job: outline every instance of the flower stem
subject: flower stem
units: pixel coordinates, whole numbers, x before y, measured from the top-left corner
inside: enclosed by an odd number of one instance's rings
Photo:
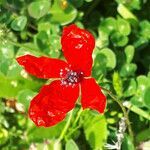
[[[128,114],[125,108],[120,100],[108,90],[107,89],[102,87],[102,89],[106,91],[111,98],[116,102],[117,102],[121,109],[122,109],[124,116],[126,119],[126,123],[128,127],[129,134],[133,142],[134,142],[134,136],[131,125],[128,115]]]
[[[81,107],[78,112],[77,115],[77,116],[73,124],[73,127],[75,127],[78,121],[83,110],[82,111],[82,107]]]
[[[71,110],[69,114],[69,117],[65,126],[60,135],[58,139],[58,141],[61,141],[64,137],[70,125],[72,116],[73,114],[73,110]]]

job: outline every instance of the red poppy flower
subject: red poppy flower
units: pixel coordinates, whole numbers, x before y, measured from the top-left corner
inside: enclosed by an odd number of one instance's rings
[[[91,76],[92,62],[93,62],[92,57],[92,53],[95,46],[95,40],[93,36],[88,31],[79,28],[75,25],[71,25],[64,28],[61,40],[62,48],[66,61],[61,60],[52,58],[44,57],[37,57],[30,55],[25,55],[17,58],[18,63],[23,66],[26,71],[31,74],[39,78],[47,79],[50,78],[58,78],[52,82],[48,85],[44,85],[41,89],[38,95],[34,97],[30,104],[29,111],[29,116],[37,126],[43,126],[47,127],[52,126],[63,120],[68,112],[74,108],[77,99],[81,94],[81,102],[83,109],[88,108],[94,109],[103,114],[105,108],[106,102],[106,98],[102,92],[100,87],[96,82],[94,78],[90,77]]]

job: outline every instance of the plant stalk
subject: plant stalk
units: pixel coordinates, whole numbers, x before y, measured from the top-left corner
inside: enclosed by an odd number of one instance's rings
[[[116,102],[117,102],[120,107],[121,108],[125,118],[126,118],[126,123],[128,128],[129,134],[134,144],[134,136],[131,125],[128,115],[128,114],[125,108],[120,100],[108,90],[107,89],[102,87],[102,89],[106,91],[111,98]]]
[[[71,110],[69,114],[69,117],[66,124],[61,133],[58,139],[58,141],[61,141],[64,137],[70,125],[73,114],[73,110]]]

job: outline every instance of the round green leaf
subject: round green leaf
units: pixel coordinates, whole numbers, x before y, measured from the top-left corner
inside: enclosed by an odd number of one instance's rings
[[[147,76],[142,75],[137,77],[138,87],[138,91],[143,93],[144,92],[146,88],[150,86],[150,82],[149,78],[145,77]]]
[[[130,25],[126,20],[119,18],[117,21],[117,27],[119,28],[117,28],[120,33],[125,36],[129,35],[131,31],[131,29]]]
[[[119,32],[114,32],[111,36],[112,43],[116,46],[122,47],[126,45],[128,42],[128,38],[129,37],[125,36]]]
[[[105,48],[103,49],[99,52],[105,56],[107,60],[106,67],[110,70],[115,68],[116,64],[116,58],[115,54],[112,50],[108,48]]]
[[[142,96],[138,95],[134,96],[130,99],[130,100],[132,104],[139,107],[143,107],[144,105],[144,101]]]
[[[130,63],[132,64],[126,64],[121,68],[120,75],[124,77],[133,76],[134,75],[137,68],[136,64]]]
[[[48,45],[48,36],[46,32],[45,31],[41,31],[36,35],[35,40],[36,43],[39,48],[39,49],[43,50],[44,48],[48,47],[47,43]]]
[[[26,110],[28,110],[29,104],[32,99],[35,95],[36,93],[28,89],[24,89],[26,90],[22,90],[18,93],[17,98],[17,102],[22,103]]]
[[[126,60],[128,64],[129,63],[132,61],[134,55],[134,51],[135,51],[133,46],[132,45],[128,45],[125,49]]]
[[[41,1],[36,1],[29,4],[28,8],[28,12],[31,17],[38,19],[42,17],[47,14],[50,8],[50,2],[48,0],[45,0]]]
[[[135,79],[134,78],[130,80],[125,82],[125,88],[126,86],[124,93],[125,98],[126,97],[134,95],[136,93],[137,85]]]
[[[103,76],[106,72],[107,57],[103,54],[99,53],[95,56],[97,57],[94,59],[94,65],[92,71],[93,78],[94,76],[97,80],[99,77],[99,76],[103,74]]]
[[[101,30],[109,34],[113,32],[113,31],[117,29],[117,21],[112,17],[110,17],[108,18],[103,21],[102,22],[100,26],[100,30]]]
[[[146,39],[150,39],[150,22],[146,20],[143,20],[145,21],[140,22],[141,33],[142,37],[145,37]]]
[[[11,24],[11,28],[16,31],[22,31],[25,27],[27,23],[27,17],[25,16],[20,16],[18,17],[14,20],[13,21]]]
[[[70,23],[76,18],[77,14],[77,10],[69,3],[68,4],[66,7],[67,8],[62,8],[62,6],[60,5],[59,1],[54,1],[54,4],[52,6],[51,11],[50,11],[52,15],[50,19],[51,19],[51,22],[58,23],[62,24],[60,25],[65,25]]]
[[[109,35],[103,31],[99,31],[99,36],[97,40],[96,41],[96,46],[100,48],[100,49],[108,46],[109,44]]]

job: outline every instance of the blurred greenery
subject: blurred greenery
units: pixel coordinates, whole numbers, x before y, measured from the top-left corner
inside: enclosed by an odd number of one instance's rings
[[[122,111],[117,103],[113,101],[111,97],[107,94],[107,109],[103,115],[91,110],[86,110],[81,113],[78,121],[74,125],[74,121],[78,115],[79,105],[76,106],[71,123],[62,141],[57,141],[68,119],[68,117],[62,122],[53,127],[47,128],[37,128],[27,116],[27,112],[30,101],[38,92],[41,86],[47,82],[29,75],[16,63],[16,57],[26,54],[32,54],[36,56],[46,56],[56,58],[63,58],[60,42],[62,28],[66,25],[74,23],[80,27],[85,28],[95,35],[96,45],[93,55],[94,62],[93,67],[92,74],[101,86],[109,90],[120,99],[128,111],[128,115],[130,120],[134,135],[134,144],[127,130],[122,145],[122,150],[133,150],[135,149],[150,150],[150,72],[150,0],[30,0],[0,0],[0,149],[5,150],[44,150],[81,150],[104,150],[106,143],[113,143],[116,139],[118,128],[118,124],[123,115]]]

